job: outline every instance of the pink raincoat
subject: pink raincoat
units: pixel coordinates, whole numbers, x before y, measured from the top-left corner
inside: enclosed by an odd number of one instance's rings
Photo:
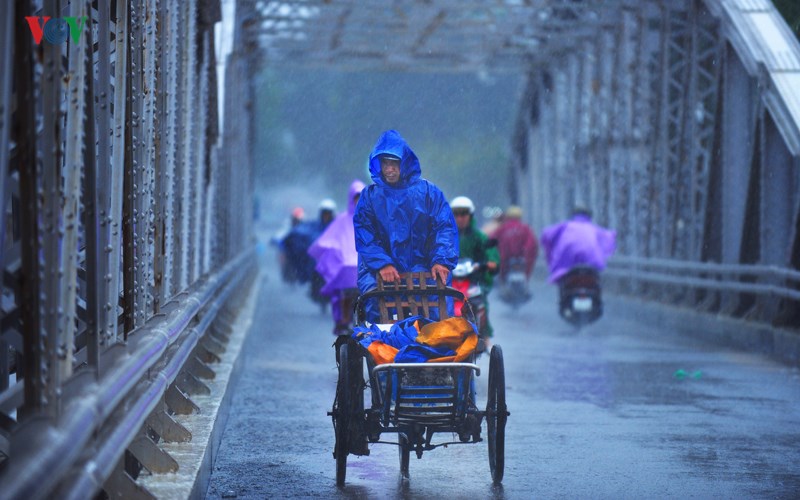
[[[331,298],[331,304],[334,317],[339,311],[338,303],[339,299],[338,290],[357,287],[357,278],[358,256],[355,247],[355,241],[353,221],[355,210],[355,199],[361,192],[366,185],[359,180],[354,180],[350,185],[347,210],[338,215],[308,249],[308,254],[316,260],[316,271],[325,279],[325,285],[321,288],[321,293]]]
[[[501,260],[500,271],[501,280],[505,278],[509,271],[509,266],[511,258],[520,257],[524,258],[525,264],[525,274],[529,279],[531,275],[538,255],[539,245],[533,230],[519,219],[506,219],[491,236],[498,241],[498,248]]]

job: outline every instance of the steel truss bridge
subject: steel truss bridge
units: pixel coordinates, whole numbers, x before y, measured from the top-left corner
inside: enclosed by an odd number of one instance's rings
[[[3,3],[0,36],[0,262],[3,272],[0,317],[0,490],[4,498],[86,498],[102,492],[109,496],[148,497],[150,492],[136,479],[144,469],[152,473],[174,471],[181,465],[161,449],[166,442],[192,439],[175,417],[198,410],[192,399],[203,393],[228,339],[236,306],[252,287],[256,264],[249,215],[251,209],[254,76],[266,65],[310,65],[353,69],[390,68],[400,71],[523,71],[527,82],[520,96],[508,175],[510,193],[538,227],[562,217],[576,202],[592,205],[598,220],[618,230],[620,253],[608,271],[618,292],[755,322],[767,328],[798,327],[800,304],[800,45],[769,0],[110,0],[106,1],[16,0]]]

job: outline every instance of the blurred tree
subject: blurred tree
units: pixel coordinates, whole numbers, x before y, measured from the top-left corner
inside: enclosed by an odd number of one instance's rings
[[[505,168],[507,164],[519,75],[513,74],[493,75],[493,79],[478,79],[475,74],[450,74],[375,72],[340,72],[318,69],[279,68],[266,70],[262,76],[257,103],[259,135],[255,147],[260,183],[265,186],[279,184],[307,184],[310,178],[323,178],[323,184],[344,189],[355,176],[369,182],[366,166],[367,157],[380,133],[389,127],[399,130],[420,158],[423,175],[441,186],[448,197],[464,194],[474,198],[477,203],[505,204],[507,200]]]
[[[774,0],[774,4],[781,13],[788,24],[798,38],[800,39],[800,0]]]

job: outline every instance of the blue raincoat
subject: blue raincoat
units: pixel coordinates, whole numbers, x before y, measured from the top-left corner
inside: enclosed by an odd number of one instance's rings
[[[364,293],[376,286],[376,275],[380,269],[390,264],[395,266],[399,273],[425,271],[430,271],[434,264],[440,264],[452,270],[457,263],[459,253],[457,228],[452,212],[442,191],[433,184],[421,177],[421,170],[418,158],[396,130],[388,130],[382,134],[370,154],[369,169],[373,184],[363,190],[354,215],[355,241],[358,254],[358,284],[360,292]],[[379,155],[388,153],[401,158],[400,179],[396,185],[389,185],[382,179]],[[367,303],[367,321],[376,322],[378,318],[376,305]]]
[[[312,244],[320,235],[323,229],[321,221],[303,221],[291,229],[281,242],[281,247],[286,257],[288,266],[290,266],[296,278],[299,283],[307,283],[312,279],[315,269],[315,262],[313,258],[306,253]]]

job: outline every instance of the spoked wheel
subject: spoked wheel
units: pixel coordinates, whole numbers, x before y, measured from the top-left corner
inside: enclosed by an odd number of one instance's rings
[[[400,473],[403,478],[409,478],[409,469],[411,445],[409,440],[405,433],[400,432],[398,439],[399,443]]]
[[[337,486],[343,486],[345,482],[347,458],[349,451],[349,445],[350,409],[352,405],[353,395],[351,391],[349,373],[350,369],[349,348],[348,344],[341,344],[339,348],[339,367],[336,400],[336,408],[334,408],[335,448],[336,470],[336,480]]]
[[[336,477],[338,486],[344,485],[346,474],[346,464],[348,454],[361,455],[369,455],[369,450],[365,430],[364,393],[363,358],[355,345],[343,341],[339,346],[339,369],[335,403],[333,412],[336,441],[334,453],[336,460],[337,470]]]
[[[504,447],[505,427],[508,415],[506,404],[505,391],[504,365],[502,351],[499,345],[494,345],[491,350],[489,368],[488,391],[486,414],[489,461],[490,469],[493,481],[495,484],[502,482],[504,471]]]

